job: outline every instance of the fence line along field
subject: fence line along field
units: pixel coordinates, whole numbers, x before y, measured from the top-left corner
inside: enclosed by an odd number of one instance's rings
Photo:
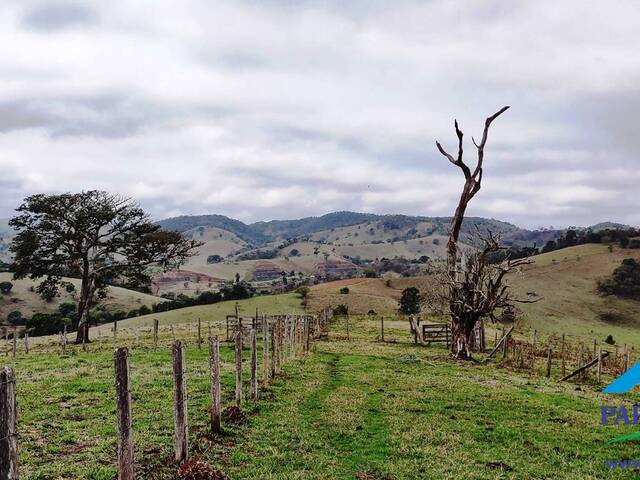
[[[15,437],[9,420],[2,424],[17,448],[21,478],[113,478],[120,469],[121,478],[170,478],[200,469],[212,478],[332,478],[443,478],[444,472],[467,478],[520,478],[552,476],[553,469],[570,467],[576,478],[600,477],[607,436],[591,418],[601,402],[598,386],[626,369],[633,360],[631,348],[586,343],[575,337],[515,334],[512,329],[487,325],[474,354],[489,361],[472,368],[450,360],[444,344],[425,345],[429,338],[409,333],[406,319],[368,315],[331,319],[328,310],[319,317],[292,315],[239,315],[229,311],[230,341],[226,341],[226,323],[209,321],[119,328],[87,345],[36,343],[28,354],[21,349],[5,358],[6,375],[15,375],[18,410]],[[609,351],[599,363],[564,382],[559,380],[594,359]],[[554,454],[542,461],[534,453],[545,445],[553,445]],[[2,393],[3,412],[12,409],[11,394]],[[13,452],[5,437],[0,450]]]

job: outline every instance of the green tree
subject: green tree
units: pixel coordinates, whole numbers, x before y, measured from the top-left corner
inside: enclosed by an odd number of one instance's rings
[[[214,264],[222,262],[223,258],[219,255],[215,254],[211,255],[210,254],[207,258],[207,263],[210,264]]]
[[[37,286],[38,293],[50,295],[57,292],[64,276],[81,278],[81,289],[78,304],[78,317],[80,321],[76,343],[89,342],[88,322],[89,312],[95,293],[114,282],[127,287],[145,285],[150,282],[148,267],[156,265],[166,269],[177,268],[193,255],[200,243],[193,240],[187,240],[178,232],[162,231],[137,204],[130,199],[100,191],[51,195],[39,194],[27,197],[17,210],[18,214],[9,223],[17,232],[10,247],[14,257],[13,269],[15,278],[45,279]]]
[[[609,295],[615,295],[623,297],[640,298],[640,263],[634,259],[629,258],[623,260],[621,265],[614,270],[610,278],[599,282],[598,289],[602,294]]]
[[[2,281],[4,282],[0,282],[0,293],[5,294],[5,295],[10,293],[13,287],[12,283],[8,281]]]
[[[409,287],[404,289],[401,295],[399,312],[403,314],[408,315],[414,315],[419,313],[421,309],[421,305],[422,299],[420,292],[416,287]]]
[[[7,321],[9,324],[16,325],[24,325],[25,321],[21,312],[17,310],[15,310],[10,312],[7,316]]]
[[[310,288],[306,286],[300,286],[302,287],[298,287],[295,291],[295,293],[299,294],[301,299],[303,299],[303,300],[307,298],[310,292]]]

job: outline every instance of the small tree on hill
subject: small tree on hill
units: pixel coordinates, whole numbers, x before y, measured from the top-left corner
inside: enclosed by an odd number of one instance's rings
[[[10,293],[13,287],[13,285],[12,283],[7,281],[2,281],[4,282],[0,282],[0,293],[5,294],[5,295]]]
[[[137,204],[127,198],[101,191],[88,191],[83,193],[52,195],[39,194],[27,197],[17,210],[18,214],[10,220],[10,225],[18,232],[12,241],[11,250],[14,256],[13,272],[15,278],[45,279],[36,287],[39,294],[49,297],[57,293],[63,276],[81,278],[81,286],[77,314],[79,324],[76,342],[89,342],[88,327],[89,311],[95,294],[114,281],[130,288],[150,283],[148,267],[156,265],[166,269],[177,268],[189,258],[200,244],[192,240],[187,240],[178,232],[162,231]]]
[[[623,297],[636,298],[640,298],[640,263],[634,259],[630,258],[623,260],[621,265],[615,269],[610,278],[603,280],[598,283],[598,291],[605,295],[615,295]]]

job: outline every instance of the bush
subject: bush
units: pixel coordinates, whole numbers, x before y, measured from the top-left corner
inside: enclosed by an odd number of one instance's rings
[[[623,297],[640,298],[640,264],[634,259],[629,258],[623,260],[621,265],[615,269],[611,277],[598,283],[598,291],[605,295],[614,295]]]
[[[25,325],[26,321],[23,317],[21,312],[17,310],[15,310],[10,312],[7,316],[7,321],[9,324],[16,325]]]
[[[70,318],[74,316],[77,308],[75,304],[70,302],[64,302],[59,305],[58,310],[60,314],[64,317],[68,317]]]
[[[344,287],[340,289],[340,294],[349,294],[350,291],[348,287]]]
[[[5,294],[5,295],[10,293],[13,287],[12,283],[8,281],[2,281],[4,282],[0,282],[0,293]]]
[[[377,278],[378,276],[378,274],[373,270],[365,270],[364,274],[365,276],[365,278]]]
[[[306,299],[308,295],[310,292],[310,288],[306,286],[300,286],[302,287],[298,287],[295,291],[295,293],[299,294],[301,299]]]
[[[295,257],[299,256],[299,250],[294,248],[289,253],[289,255]]]
[[[140,316],[147,315],[151,313],[152,313],[151,309],[145,305],[143,305],[138,311],[138,313]]]
[[[26,323],[27,328],[33,329],[33,336],[55,334],[63,330],[65,326],[70,324],[70,320],[64,317],[59,313],[48,314],[42,313],[36,313]]]
[[[610,345],[614,345],[615,343],[615,341],[612,335],[610,334],[606,337],[605,342],[606,343]]]
[[[219,255],[215,254],[213,255],[209,255],[207,258],[207,263],[210,264],[214,264],[222,262],[223,258]]]
[[[341,304],[334,308],[333,313],[336,316],[343,316],[348,315],[348,308],[345,304]]]

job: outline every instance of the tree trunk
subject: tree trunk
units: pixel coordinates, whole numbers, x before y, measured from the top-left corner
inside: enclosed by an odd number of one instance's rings
[[[78,306],[78,311],[79,321],[75,343],[78,344],[89,343],[89,316],[90,302],[93,295],[92,279],[84,277],[82,281],[80,300]]]
[[[468,360],[472,358],[471,347],[471,337],[475,325],[475,321],[466,320],[462,318],[457,318],[452,315],[451,328],[452,337],[451,348],[451,352],[456,359],[464,360]]]

